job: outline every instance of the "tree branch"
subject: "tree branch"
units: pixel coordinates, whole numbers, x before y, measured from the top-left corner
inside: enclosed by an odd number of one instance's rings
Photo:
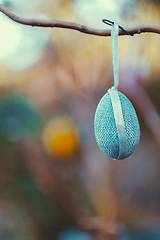
[[[109,36],[111,35],[111,31],[109,30],[105,30],[90,28],[80,24],[70,22],[55,20],[49,20],[31,19],[19,17],[12,13],[5,7],[1,4],[0,5],[0,11],[14,21],[18,23],[31,26],[44,27],[48,27],[55,28],[55,27],[59,28],[63,28],[75,30],[79,31],[83,33],[100,36]],[[148,32],[160,34],[160,26],[152,25],[139,25],[135,27],[126,28],[127,31],[132,34],[138,34]],[[119,35],[128,35],[123,30],[119,30]]]

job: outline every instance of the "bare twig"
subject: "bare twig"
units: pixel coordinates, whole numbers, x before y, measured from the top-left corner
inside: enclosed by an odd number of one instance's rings
[[[103,30],[91,28],[88,27],[80,24],[70,22],[55,20],[49,20],[31,19],[19,17],[16,15],[10,12],[7,8],[0,4],[0,12],[4,13],[7,16],[14,21],[21,24],[33,26],[42,27],[61,28],[63,28],[75,30],[79,31],[83,33],[100,36],[109,36],[111,35],[111,31],[109,30]],[[135,27],[126,28],[126,29],[131,35],[138,34],[148,32],[160,34],[160,26],[152,25],[139,25]],[[127,35],[127,33],[122,30],[120,30],[119,33],[119,35]]]

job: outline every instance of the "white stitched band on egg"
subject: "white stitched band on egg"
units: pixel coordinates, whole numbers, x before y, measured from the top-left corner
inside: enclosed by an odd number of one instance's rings
[[[127,139],[125,125],[123,117],[122,109],[121,104],[118,93],[118,91],[114,89],[109,89],[108,92],[110,96],[112,104],[113,110],[115,121],[115,122],[117,129],[119,141],[119,153],[118,158],[114,159],[115,160],[122,159],[126,156],[127,146]]]

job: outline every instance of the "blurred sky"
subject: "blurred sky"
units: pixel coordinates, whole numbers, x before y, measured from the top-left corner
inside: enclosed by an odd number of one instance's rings
[[[122,1],[114,0],[96,0],[90,1],[80,0],[76,0],[75,2],[77,13],[83,18],[81,19],[85,19],[88,24],[99,28],[105,28],[105,27],[101,20],[104,18],[110,19],[110,20],[119,22],[122,21],[122,10],[124,10],[124,5],[126,9],[127,7],[132,8],[132,11],[135,4],[135,1],[133,0],[120,0]]]
[[[0,40],[0,60],[5,60],[8,68],[15,70],[21,70],[32,65],[41,59],[45,51],[45,47],[49,37],[51,29],[44,33],[43,29],[39,28],[33,28],[29,26],[25,26],[14,22],[7,17],[3,14],[0,14],[0,20],[2,24],[0,26],[1,35],[3,36]],[[0,2],[10,9],[9,10],[22,17],[44,19],[48,20],[48,17],[41,13],[36,11],[36,9],[44,0],[34,1],[29,1],[31,0],[23,1],[16,0],[10,1],[0,1]],[[23,59],[23,62],[18,60]]]
[[[0,60],[5,60],[7,67],[13,70],[21,70],[31,66],[42,58],[45,52],[45,48],[46,44],[50,37],[51,29],[45,30],[47,29],[26,26],[15,23],[3,14],[0,14],[0,19],[1,23],[0,28],[1,35],[0,42]],[[116,21],[121,21],[121,12],[123,8],[129,6],[130,8],[134,6],[135,1],[127,0],[120,0],[122,1],[114,0],[95,0],[91,1],[79,0],[75,0],[75,9],[78,16],[85,21],[87,25],[94,27],[101,28],[106,28],[102,22],[102,18],[107,18]],[[10,10],[19,16],[23,16],[23,17],[44,19],[48,20],[49,18],[37,9],[42,2],[47,2],[43,0],[22,0],[24,1],[18,0],[4,0],[0,0],[0,3],[5,5]],[[56,2],[59,0],[50,0],[50,2]],[[23,62],[18,60],[23,59]]]

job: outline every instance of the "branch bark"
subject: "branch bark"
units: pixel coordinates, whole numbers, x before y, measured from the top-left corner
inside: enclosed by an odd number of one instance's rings
[[[72,29],[73,30],[79,31],[83,33],[100,36],[109,36],[111,35],[111,31],[109,30],[98,29],[92,28],[79,24],[70,22],[55,20],[47,20],[33,19],[23,18],[16,15],[11,12],[5,7],[1,4],[0,5],[0,11],[14,21],[21,24],[26,25],[40,27],[60,28]],[[145,25],[139,25],[134,27],[126,28],[127,31],[132,34],[138,34],[147,32],[160,34],[160,26],[152,25],[147,25],[143,24]],[[119,30],[119,35],[128,35],[123,30]]]

